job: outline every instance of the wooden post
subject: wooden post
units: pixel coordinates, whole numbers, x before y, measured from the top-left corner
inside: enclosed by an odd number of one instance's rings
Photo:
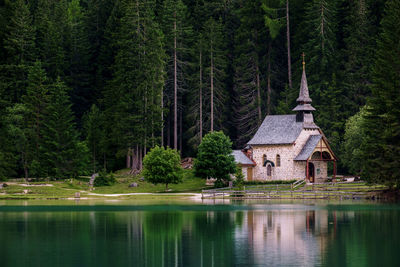
[[[333,164],[334,164],[333,171],[333,179],[331,179],[336,181],[336,162],[334,159]]]
[[[306,180],[310,179],[309,178],[309,161],[307,158],[306,165]]]

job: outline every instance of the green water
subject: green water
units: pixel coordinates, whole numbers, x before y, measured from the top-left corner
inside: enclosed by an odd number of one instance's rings
[[[203,203],[171,202],[167,204],[136,202],[25,202],[2,201],[0,205],[0,266],[208,266],[400,266],[400,205],[357,202],[342,202],[338,203],[320,202],[316,204],[297,202],[265,202]]]

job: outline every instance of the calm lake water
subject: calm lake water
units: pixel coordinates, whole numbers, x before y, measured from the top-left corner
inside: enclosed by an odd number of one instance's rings
[[[312,204],[305,202],[249,202],[199,203],[175,202],[167,204],[134,202],[24,202],[0,201],[0,266],[208,266],[386,266],[400,266],[400,205],[362,202],[320,202]]]

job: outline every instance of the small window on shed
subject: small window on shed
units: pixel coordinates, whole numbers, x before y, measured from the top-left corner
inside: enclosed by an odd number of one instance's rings
[[[281,159],[279,153],[276,157],[276,166],[279,167],[281,166]]]

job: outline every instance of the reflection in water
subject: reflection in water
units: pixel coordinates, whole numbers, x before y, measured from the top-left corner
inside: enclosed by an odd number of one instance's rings
[[[229,266],[240,265],[247,266],[256,265],[279,266],[313,266],[317,265],[330,266],[399,266],[397,254],[400,237],[398,224],[400,217],[400,206],[380,205],[322,205],[318,206],[302,205],[281,205],[201,206],[143,206],[128,211],[98,210],[64,211],[30,210],[26,208],[22,211],[0,211],[0,240],[1,266],[189,266]]]

